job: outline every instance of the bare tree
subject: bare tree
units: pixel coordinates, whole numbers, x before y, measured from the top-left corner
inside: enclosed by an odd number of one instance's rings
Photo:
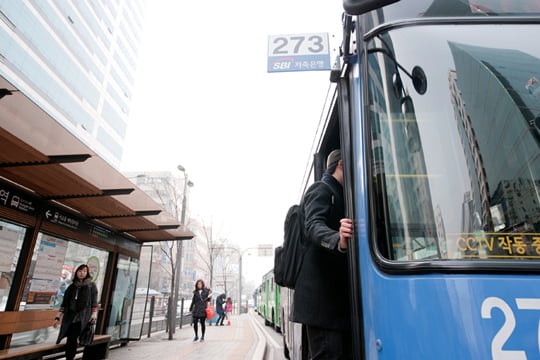
[[[216,259],[214,267],[214,279],[218,279],[223,281],[223,289],[225,294],[229,294],[231,289],[229,288],[236,288],[234,281],[235,276],[233,274],[234,265],[238,265],[238,250],[236,246],[229,243],[229,242],[226,238],[222,243],[220,240],[220,244],[216,245],[214,254]]]
[[[223,247],[227,240],[219,236],[219,230],[215,232],[211,221],[209,225],[206,225],[203,220],[200,230],[200,234],[198,234],[199,244],[202,248],[197,248],[199,252],[205,252],[200,254],[203,261],[207,267],[209,274],[209,285],[211,289],[214,281],[214,270],[217,257],[221,254]]]
[[[222,268],[223,279],[224,285],[224,290],[225,294],[229,294],[228,286],[227,285],[227,281],[231,272],[232,268],[233,261],[232,257],[230,253],[227,253],[223,255]]]

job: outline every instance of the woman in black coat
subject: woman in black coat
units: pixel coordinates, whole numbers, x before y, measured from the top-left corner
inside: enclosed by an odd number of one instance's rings
[[[55,319],[53,325],[56,329],[61,320],[61,326],[57,340],[57,344],[65,337],[67,337],[66,350],[66,360],[73,360],[76,353],[78,339],[84,327],[89,323],[95,323],[97,316],[97,287],[90,276],[87,264],[82,264],[77,269],[71,283],[65,292],[62,304],[58,314]]]
[[[195,282],[195,289],[193,292],[193,296],[190,308],[190,312],[192,313],[193,324],[195,335],[194,342],[199,340],[198,333],[198,323],[200,322],[202,335],[200,339],[201,342],[204,341],[205,329],[206,312],[207,302],[210,301],[212,294],[210,289],[205,287],[205,284],[203,280],[200,279]]]

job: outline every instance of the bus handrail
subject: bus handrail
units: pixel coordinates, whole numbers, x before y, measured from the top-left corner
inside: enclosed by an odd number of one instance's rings
[[[379,25],[368,31],[363,36],[363,40],[368,41],[380,34],[396,29],[415,26],[436,25],[481,25],[491,24],[495,25],[508,24],[536,24],[540,23],[540,17],[527,16],[523,16],[479,17],[472,17],[435,17],[415,18],[396,20]]]

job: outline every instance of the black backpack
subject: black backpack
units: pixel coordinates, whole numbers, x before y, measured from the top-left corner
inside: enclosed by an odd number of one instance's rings
[[[283,245],[276,248],[274,256],[274,280],[278,285],[289,288],[294,289],[299,272],[302,264],[306,246],[304,240],[304,217],[302,205],[294,205],[289,208],[285,219],[284,230],[284,241]]]

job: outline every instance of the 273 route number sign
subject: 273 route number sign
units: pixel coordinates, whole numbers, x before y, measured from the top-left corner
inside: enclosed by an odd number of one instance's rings
[[[310,34],[278,35],[268,36],[268,72],[306,71],[330,70],[330,55],[328,33],[314,33]]]

